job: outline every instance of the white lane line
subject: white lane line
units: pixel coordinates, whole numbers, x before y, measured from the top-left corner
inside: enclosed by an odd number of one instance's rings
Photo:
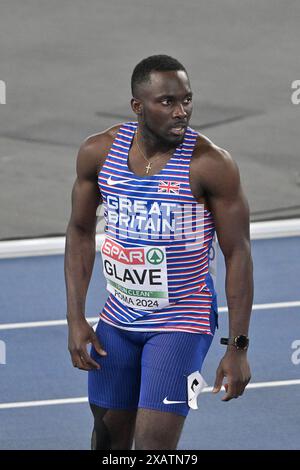
[[[0,409],[9,409],[17,408],[36,407],[45,406],[60,405],[73,404],[88,403],[88,397],[79,397],[77,398],[56,399],[50,400],[31,401],[23,402],[0,403]],[[267,382],[248,384],[247,389],[269,388],[273,387],[274,388],[279,387],[296,385],[300,385],[300,379],[293,380],[287,380]],[[205,387],[201,393],[207,393],[212,391],[213,387]]]
[[[20,329],[27,328],[45,327],[54,326],[62,326],[67,324],[67,320],[52,320],[50,321],[24,322],[25,323],[12,323],[0,324],[0,330]],[[253,310],[265,310],[272,309],[291,308],[300,307],[300,301],[291,301],[289,302],[271,303],[261,304],[257,304],[253,305]],[[99,317],[87,317],[87,321],[91,323],[98,322]],[[218,312],[227,312],[229,308],[225,307],[220,307]]]
[[[34,256],[60,255],[64,253],[65,247],[65,237],[49,237],[47,238],[38,238],[2,241],[0,243],[0,258],[14,258]],[[300,234],[300,218],[295,218],[291,219],[259,222],[250,223],[250,229],[251,239],[268,239],[299,236]],[[96,244],[98,251],[104,238],[103,232],[96,235]]]
[[[84,403],[88,402],[88,398],[86,397],[77,397],[79,398],[57,399],[51,400],[29,401],[25,402],[5,403],[0,403],[0,409],[26,408],[27,407],[36,407],[45,406],[58,405],[73,404]]]
[[[254,304],[252,308],[252,310],[258,310],[277,309],[295,307],[300,307],[300,301],[289,301],[287,302],[270,303],[262,304]],[[220,312],[227,312],[229,308],[225,307],[221,307],[217,309]]]
[[[60,326],[67,325],[67,320],[52,320],[50,321],[26,322],[24,323],[9,323],[0,325],[0,330],[20,329],[29,328],[43,327],[56,326]],[[99,317],[87,317],[87,321],[91,323],[97,322],[99,321]]]

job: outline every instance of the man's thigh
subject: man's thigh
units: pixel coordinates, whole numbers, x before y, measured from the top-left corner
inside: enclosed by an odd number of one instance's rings
[[[131,341],[130,336],[127,331],[123,331],[100,321],[96,330],[97,337],[107,352],[107,356],[103,357],[99,356],[93,346],[91,350],[91,357],[101,365],[100,369],[89,371],[89,400],[90,404],[95,405],[101,408],[135,411],[138,404],[140,388],[140,363],[142,350],[142,346],[137,342]]]
[[[200,391],[202,377],[200,373],[204,359],[212,342],[213,337],[209,335],[176,332],[172,333],[165,333],[149,334],[148,341],[144,344],[141,366],[141,384],[139,404],[136,422],[135,439],[135,449],[176,449],[186,417],[189,411],[190,398],[193,394],[193,390],[190,392],[191,384],[197,398],[197,386]],[[195,376],[195,381],[190,378]]]
[[[212,336],[208,335],[188,333],[175,332],[173,333],[160,333],[149,335],[149,339],[144,346],[143,351],[141,365],[141,380],[140,395],[138,407],[140,408],[160,411],[164,413],[173,413],[181,416],[186,417],[190,409],[191,401],[194,397],[193,404],[195,403],[197,396],[201,389],[202,382],[202,378],[200,373],[204,359],[212,342]]]

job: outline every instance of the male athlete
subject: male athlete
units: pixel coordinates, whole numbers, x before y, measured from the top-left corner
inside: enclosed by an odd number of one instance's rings
[[[89,400],[94,419],[92,449],[131,449],[134,441],[136,449],[176,449],[185,419],[190,408],[197,408],[197,397],[205,384],[200,372],[215,331],[217,319],[217,306],[213,279],[214,237],[215,231],[226,262],[226,291],[229,314],[229,335],[221,341],[227,345],[216,374],[214,393],[219,392],[226,376],[224,402],[241,396],[250,378],[250,368],[247,360],[248,332],[253,292],[248,206],[242,191],[237,166],[228,153],[188,126],[192,112],[192,93],[186,69],[176,60],[164,54],[143,59],[135,68],[132,75],[132,109],[138,121],[123,123],[88,138],[80,148],[77,161],[77,175],[72,194],[72,213],[67,232],[65,266],[67,293],[67,314],[69,329],[69,349],[74,367],[89,371]],[[96,209],[101,202],[105,206],[105,237],[101,249],[103,268],[109,294],[95,332],[85,318],[85,300],[95,258]],[[87,343],[92,343],[91,354],[87,352]]]

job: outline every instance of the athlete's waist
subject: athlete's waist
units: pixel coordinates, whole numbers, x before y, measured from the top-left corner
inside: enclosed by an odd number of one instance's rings
[[[115,230],[105,230],[104,239],[111,242],[128,249],[149,247],[158,246],[156,247],[162,246],[169,254],[175,253],[180,254],[180,252],[185,253],[185,252],[192,253],[198,253],[209,249],[211,243],[214,237],[215,232],[214,229],[206,233],[200,235],[196,234],[192,236],[178,236],[170,237],[166,235],[164,236],[150,236],[147,238],[143,236],[139,237],[139,233],[134,236],[124,236]]]

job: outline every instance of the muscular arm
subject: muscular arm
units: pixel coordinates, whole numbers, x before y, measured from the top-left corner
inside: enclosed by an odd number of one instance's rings
[[[66,234],[65,263],[65,274],[67,297],[67,317],[69,328],[69,349],[74,366],[84,370],[88,370],[100,367],[88,354],[86,348],[87,343],[92,343],[100,355],[106,355],[99,342],[92,328],[85,319],[85,304],[87,292],[94,264],[95,252],[96,210],[101,201],[101,196],[97,183],[97,175],[101,162],[110,146],[113,133],[107,132],[106,133],[90,137],[82,145],[77,156],[77,176],[72,193],[72,211]]]
[[[222,151],[220,158],[216,163],[220,170],[215,172],[213,180],[210,185],[208,197],[209,205],[214,217],[219,244],[225,258],[226,270],[226,293],[229,312],[229,336],[244,335],[248,334],[249,325],[253,296],[252,262],[251,256],[249,230],[249,212],[248,205],[242,190],[240,183],[239,173],[236,165],[228,154]]]
[[[225,258],[226,270],[226,294],[229,313],[229,336],[247,335],[249,326],[253,297],[253,286],[252,263],[249,234],[249,212],[248,205],[241,187],[239,173],[237,166],[226,151],[212,148],[204,157],[202,184],[207,198],[208,204],[214,218],[219,244]],[[223,400],[227,401],[242,394],[250,378],[250,370],[246,356],[246,351],[237,350],[234,346],[228,346],[226,353],[218,368],[214,391],[218,392],[221,387],[223,378],[227,375],[228,383],[225,387],[227,392]]]
[[[85,301],[94,263],[95,249],[96,210],[101,201],[101,197],[97,187],[96,170],[93,155],[93,148],[86,143],[79,150],[77,161],[77,177],[73,187],[72,196],[72,211],[66,234],[65,265],[65,274],[67,293],[67,315],[68,319],[77,319],[84,318],[85,305]]]

